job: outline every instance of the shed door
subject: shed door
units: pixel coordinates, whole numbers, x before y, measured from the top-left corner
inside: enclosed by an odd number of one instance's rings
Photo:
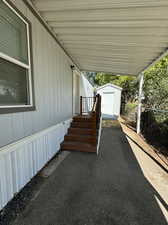
[[[114,115],[114,92],[103,92],[102,99],[102,114],[103,112],[104,116],[109,116],[107,115],[111,116]]]

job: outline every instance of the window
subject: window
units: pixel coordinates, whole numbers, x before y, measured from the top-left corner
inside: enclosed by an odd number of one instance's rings
[[[30,48],[30,23],[16,10],[14,8],[7,0],[1,0],[0,3],[0,113],[19,111],[32,110],[34,109],[34,104],[32,90],[32,74]]]

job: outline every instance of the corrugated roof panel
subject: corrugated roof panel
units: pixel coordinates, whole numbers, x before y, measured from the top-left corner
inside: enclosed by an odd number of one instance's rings
[[[78,64],[81,70],[92,71],[101,71],[122,74],[129,74],[136,75],[151,63],[163,52],[167,49],[168,45],[168,0],[162,0],[95,0],[31,0],[41,15],[54,31],[59,41],[66,50]]]

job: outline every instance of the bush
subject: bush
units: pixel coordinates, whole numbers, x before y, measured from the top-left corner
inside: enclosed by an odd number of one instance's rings
[[[128,115],[133,112],[135,112],[136,106],[137,108],[137,103],[133,102],[135,103],[129,102],[128,102],[125,107],[125,114]]]
[[[144,136],[151,144],[156,146],[157,147],[164,147],[165,149],[168,148],[168,119],[165,120],[161,122],[158,122],[158,120],[156,120],[156,116],[157,117],[153,111],[146,111],[142,113],[141,121],[142,119],[141,128],[142,132]]]

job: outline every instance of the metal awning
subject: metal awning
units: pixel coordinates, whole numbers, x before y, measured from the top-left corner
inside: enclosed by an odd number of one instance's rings
[[[78,66],[80,70],[87,71],[98,71],[121,74],[137,75],[146,68],[165,51],[167,50],[168,44],[168,0],[31,0],[38,11],[52,29],[58,40],[64,48],[73,59]]]

